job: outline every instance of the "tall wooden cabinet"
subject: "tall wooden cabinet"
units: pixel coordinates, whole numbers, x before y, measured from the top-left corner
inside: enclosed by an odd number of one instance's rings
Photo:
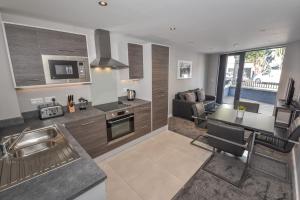
[[[156,45],[152,45],[152,130],[155,130],[164,126],[168,124],[168,81],[169,61],[169,48],[165,46]]]

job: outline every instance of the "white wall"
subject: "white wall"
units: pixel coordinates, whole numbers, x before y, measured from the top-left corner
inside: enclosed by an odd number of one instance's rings
[[[281,78],[277,96],[281,99],[286,97],[285,96],[285,95],[287,84],[289,77],[293,77],[295,80],[295,90],[294,97],[297,98],[300,94],[300,41],[292,43],[286,45],[286,51],[285,56],[283,62],[283,66]]]
[[[283,67],[279,88],[278,93],[277,95],[279,99],[285,98],[285,91],[287,86],[287,82],[289,77],[293,77],[295,80],[295,89],[294,98],[297,98],[300,94],[300,41],[292,43],[286,45],[286,51],[283,63]],[[294,181],[298,183],[298,188],[295,188],[295,190],[298,190],[298,195],[300,190],[300,184],[299,186],[300,180],[300,145],[295,145],[294,152],[295,164],[294,169],[296,170],[298,177],[293,177],[297,179],[298,180]]]
[[[6,52],[6,47],[3,33],[2,26],[0,26],[0,65],[1,69],[0,78],[0,83],[1,87],[0,88],[1,99],[0,108],[0,120],[19,117],[21,116],[20,111],[20,109],[18,103],[18,99],[16,93],[14,89],[13,84],[11,73],[9,66],[9,61]],[[2,21],[1,13],[0,14],[0,25]]]
[[[169,77],[169,116],[172,112],[172,101],[174,97],[177,92],[184,91],[197,88],[204,88],[205,84],[205,78],[206,70],[205,72],[206,56],[203,54],[201,54],[194,52],[187,48],[174,45],[170,47],[170,54]],[[177,79],[177,64],[178,60],[184,60],[191,61],[193,62],[192,67],[192,78],[190,79]]]

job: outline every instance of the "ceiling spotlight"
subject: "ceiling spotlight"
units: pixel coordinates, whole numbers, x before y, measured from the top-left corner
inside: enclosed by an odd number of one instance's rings
[[[97,3],[101,6],[107,6],[109,4],[105,1],[100,1]]]
[[[239,45],[239,43],[235,43],[234,42],[233,47],[238,47]]]
[[[170,26],[169,29],[171,31],[175,31],[176,29],[176,27],[174,26]]]

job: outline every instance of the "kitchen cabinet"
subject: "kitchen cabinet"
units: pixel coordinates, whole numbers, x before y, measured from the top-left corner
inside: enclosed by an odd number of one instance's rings
[[[128,43],[128,54],[129,72],[129,79],[142,79],[143,77],[143,46],[138,44],[134,44]]]
[[[145,104],[134,107],[134,116],[135,134],[136,134],[141,136],[151,132],[151,103],[146,103],[148,104]]]
[[[43,55],[56,55],[75,56],[88,57],[87,52],[86,37],[83,35],[74,34],[70,33],[55,31],[43,29],[38,29],[37,31],[37,35],[38,43],[40,47],[40,53]]]
[[[78,121],[72,122],[66,124],[66,127],[72,135],[78,142],[87,152],[92,158],[96,157],[102,154],[107,151],[107,138],[106,125],[106,121],[105,114],[101,116],[93,117]]]
[[[155,130],[164,126],[168,124],[168,81],[169,61],[169,48],[165,46],[157,45],[152,45],[152,130]]]
[[[41,55],[37,38],[37,33],[35,28],[28,27],[10,24],[5,24],[7,42],[10,54],[11,63],[13,68],[13,73],[15,80],[16,86],[21,86],[44,85],[45,83],[45,79]]]
[[[73,56],[88,57],[87,53],[86,36],[77,34],[63,32],[37,28],[14,24],[4,23],[8,48],[12,66],[16,87],[42,85],[46,85],[42,59],[41,55],[58,55]]]

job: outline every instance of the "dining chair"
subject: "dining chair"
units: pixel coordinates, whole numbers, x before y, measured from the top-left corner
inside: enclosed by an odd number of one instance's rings
[[[245,132],[244,128],[233,126],[223,123],[211,120],[207,121],[207,133],[201,137],[205,137],[208,145],[212,147],[212,155],[205,163],[202,168],[206,171],[226,181],[235,186],[240,187],[245,177],[250,162],[254,141],[254,136],[252,133],[245,141]],[[223,152],[231,154],[237,157],[242,157],[245,151],[246,149],[248,152],[244,169],[243,170],[242,175],[238,183],[233,182],[209,170],[205,169],[205,167],[213,158],[217,152]],[[195,145],[202,148],[207,149],[198,145]]]
[[[202,128],[206,128],[207,126],[207,115],[211,112],[206,111],[203,102],[198,102],[200,103],[195,103],[192,107],[192,111],[193,115],[192,117],[194,121],[196,127]]]
[[[261,106],[257,103],[254,103],[242,101],[239,101],[235,104],[238,106],[236,107],[241,106],[245,107],[247,112],[249,112],[258,113],[259,111],[259,106]]]
[[[299,144],[300,130],[300,117],[298,117],[294,120],[293,120],[289,128],[288,128],[286,133],[287,137],[285,138],[280,137],[268,134],[261,133],[257,134],[255,140],[255,144],[259,144],[267,147],[279,152],[286,153],[290,153],[293,148],[295,144]]]

